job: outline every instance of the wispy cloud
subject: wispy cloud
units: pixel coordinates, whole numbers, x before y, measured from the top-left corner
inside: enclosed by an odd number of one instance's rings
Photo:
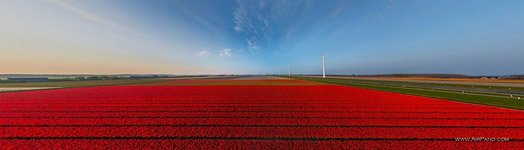
[[[201,51],[196,53],[195,55],[199,57],[206,57],[210,55],[210,54],[207,50],[203,50]]]
[[[259,50],[258,44],[257,43],[257,39],[253,37],[251,38],[246,39],[246,43],[247,43],[249,49],[254,50]]]
[[[116,23],[100,16],[94,14],[85,10],[79,8],[73,5],[69,4],[65,1],[61,0],[48,0],[48,2],[52,3],[65,9],[75,13],[82,17],[83,18],[102,25],[106,26],[115,30],[122,31],[130,31],[130,28],[126,26]]]
[[[176,7],[177,9],[181,10],[181,12],[197,22],[202,26],[211,32],[216,35],[221,35],[225,34],[225,32],[221,27],[216,20],[215,20],[211,18],[216,17],[220,18],[217,16],[210,17],[209,15],[218,13],[220,13],[215,10],[211,9],[207,9],[207,11],[201,11],[207,7],[195,7],[195,5],[191,5],[193,1],[190,1],[170,0]],[[200,6],[205,6],[203,5],[197,5]]]
[[[252,1],[236,0],[236,7],[233,16],[233,24],[234,22],[233,30],[244,38],[245,44],[247,49],[253,53],[263,48],[267,47],[269,42],[273,36],[273,29],[270,23],[276,22],[279,18],[267,13],[270,9],[272,12],[275,7],[280,6],[279,2]]]
[[[228,57],[232,56],[232,50],[228,48],[223,48],[225,49],[220,50],[218,56],[221,57]]]
[[[391,10],[402,1],[400,0],[386,0],[381,2],[382,8],[378,10],[371,12],[367,15],[364,17],[369,18],[370,18],[374,19],[378,21],[382,21],[387,18],[390,10]]]
[[[233,26],[234,31],[238,32],[242,32],[245,23],[243,22],[246,20],[247,14],[245,9],[246,9],[244,4],[239,0],[237,0],[237,5],[238,5],[233,15],[235,16],[233,17],[234,23],[234,28]]]
[[[339,15],[341,13],[348,9],[348,8],[350,5],[351,1],[346,1],[340,4],[333,10],[329,16],[330,19],[332,19]]]

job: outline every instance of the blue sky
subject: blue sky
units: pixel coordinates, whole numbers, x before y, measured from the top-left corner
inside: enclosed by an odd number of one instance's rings
[[[497,1],[493,0],[368,0],[259,0],[157,0],[153,1],[139,0],[18,0],[13,1],[0,1],[0,59],[0,73],[173,73],[177,74],[228,73],[256,74],[261,73],[287,73],[287,68],[290,64],[294,73],[321,73],[321,62],[319,57],[327,54],[327,73],[346,74],[419,73],[456,73],[474,75],[495,75],[524,73],[524,1],[518,0]]]

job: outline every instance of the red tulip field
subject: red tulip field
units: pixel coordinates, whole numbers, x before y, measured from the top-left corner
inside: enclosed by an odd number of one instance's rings
[[[485,148],[508,149],[524,147],[524,115],[523,111],[430,98],[352,87],[323,84],[299,80],[232,80],[228,81],[212,80],[173,80],[155,84],[85,87],[0,93],[0,149],[99,148],[143,149],[301,149],[411,149],[432,147],[437,148]]]

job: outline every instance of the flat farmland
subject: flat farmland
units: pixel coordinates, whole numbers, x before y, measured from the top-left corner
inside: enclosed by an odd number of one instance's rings
[[[335,149],[380,149],[471,148],[514,149],[524,147],[524,111],[457,102],[447,100],[408,95],[347,86],[332,85],[310,81],[274,78],[227,79],[166,80],[139,84],[72,88],[0,93],[0,149],[18,149],[85,148],[89,147],[131,149]]]

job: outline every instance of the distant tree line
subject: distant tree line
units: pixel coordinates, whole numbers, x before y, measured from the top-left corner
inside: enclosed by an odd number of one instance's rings
[[[520,80],[524,79],[524,74],[520,74],[522,75],[513,75],[505,76],[501,76],[502,79],[511,79]]]
[[[5,80],[0,80],[1,83],[10,83],[31,82],[53,82],[72,81],[86,81],[107,80],[111,80],[132,79],[142,79],[163,78],[169,78],[169,76],[165,75],[137,75],[125,76],[105,75],[92,75],[94,76],[76,77],[68,77],[58,78],[38,77],[12,77],[8,78]]]

